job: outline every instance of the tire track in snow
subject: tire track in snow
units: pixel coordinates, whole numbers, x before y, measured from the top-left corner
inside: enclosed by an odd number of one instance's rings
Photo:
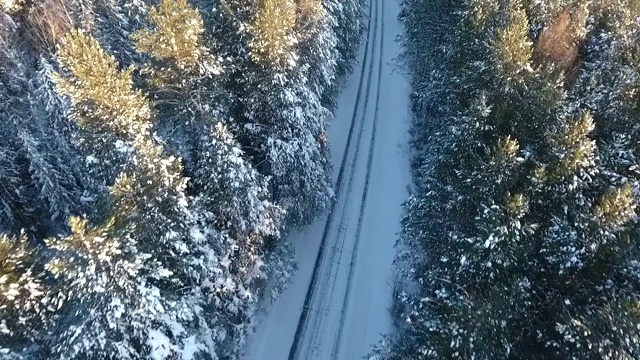
[[[315,307],[315,311],[323,311],[323,305],[329,292],[326,291],[333,268],[332,263],[323,261],[326,257],[325,249],[331,248],[330,260],[336,257],[340,235],[344,238],[344,227],[346,227],[346,202],[339,199],[348,199],[351,193],[357,156],[358,156],[365,119],[363,115],[358,123],[356,122],[359,109],[365,109],[368,104],[373,68],[371,59],[367,65],[369,54],[369,35],[365,47],[365,53],[356,102],[351,123],[353,129],[356,124],[360,125],[357,137],[357,143],[349,168],[346,165],[353,141],[353,136],[351,130],[348,139],[347,144],[337,182],[338,190],[345,182],[341,179],[347,170],[351,170],[345,192],[338,191],[337,201],[334,203],[321,240],[322,248],[321,260],[314,268],[314,273],[327,275],[319,277],[323,280],[319,285],[315,283],[316,279],[309,284],[312,295],[304,300],[309,303],[302,310],[309,312]],[[298,341],[303,341],[309,329],[312,331],[308,338],[313,340],[317,338],[322,322],[322,316],[314,316],[312,324],[308,324],[306,319]],[[332,246],[327,247],[326,241],[336,228],[331,226],[336,218],[340,219],[337,229],[337,235],[330,238],[333,239]],[[366,86],[364,107],[360,106],[363,90],[362,84],[366,81]],[[312,355],[315,349],[312,345],[310,351],[305,353],[306,357]],[[371,34],[371,7],[369,20],[368,33]],[[296,352],[302,348],[303,344],[298,342]],[[340,203],[342,205],[337,213],[334,208]],[[375,35],[377,25],[372,28]],[[369,70],[365,81],[364,73]],[[372,46],[371,57],[375,50]],[[319,298],[313,295],[319,293]],[[343,252],[341,246],[339,254]],[[294,335],[294,344],[296,339]]]
[[[329,259],[338,259],[338,262],[326,261],[320,265],[325,275],[322,277],[322,281],[314,291],[320,297],[312,298],[310,301],[318,312],[322,312],[325,307],[327,297],[332,298],[335,290],[339,272],[340,260],[342,257],[346,235],[345,231],[348,225],[349,218],[347,213],[348,201],[352,192],[355,175],[355,171],[358,160],[366,119],[367,121],[366,113],[369,103],[374,70],[375,65],[376,41],[378,34],[378,22],[379,0],[373,0],[375,1],[369,8],[370,18],[369,25],[371,25],[371,15],[373,11],[373,36],[369,30],[367,48],[369,43],[373,42],[370,53],[371,59],[368,65],[367,85],[364,94],[364,104],[361,108],[362,112],[359,123],[360,129],[358,133],[355,151],[351,158],[349,178],[347,182],[347,189],[341,204],[339,215],[340,221],[337,228],[337,233],[331,237],[333,240]],[[307,326],[311,331],[307,341],[309,350],[303,355],[305,359],[313,358],[314,351],[318,349],[320,340],[319,335],[325,316],[317,316],[312,319],[312,323]],[[333,279],[331,290],[327,292],[330,279]],[[329,236],[336,228],[331,228],[327,234]],[[353,113],[355,119],[358,108]]]
[[[289,353],[288,359],[292,360],[296,359],[301,339],[304,335],[305,330],[310,308],[310,303],[312,299],[318,277],[318,271],[324,257],[326,242],[333,223],[337,201],[333,201],[330,207],[329,216],[325,226],[309,284],[305,297],[303,307],[299,318],[294,337]],[[348,136],[340,167],[338,176],[336,182],[336,198],[340,198],[342,187],[342,181],[346,168],[347,158],[351,148],[356,121],[359,108],[365,75],[367,68],[368,53],[371,30],[371,26],[372,10],[370,5],[369,9],[368,30],[368,36],[363,59],[363,64],[360,76],[355,105]],[[370,81],[372,61],[370,60],[369,81]]]
[[[353,277],[363,223],[365,209],[372,169],[373,158],[379,112],[380,92],[380,87],[382,75],[384,44],[384,15],[381,18],[380,40],[377,79],[377,89],[375,103],[375,108],[373,122],[373,128],[369,148],[369,152],[367,160],[367,168],[364,188],[361,200],[355,239],[353,246],[349,267],[346,289],[342,304],[340,319],[337,332],[334,341],[331,358],[335,360],[338,358],[346,316]],[[384,14],[384,2],[381,11]]]

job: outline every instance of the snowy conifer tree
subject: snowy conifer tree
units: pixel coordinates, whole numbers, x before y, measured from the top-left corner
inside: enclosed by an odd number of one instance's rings
[[[36,261],[36,250],[29,242],[27,236],[23,231],[19,236],[12,238],[5,235],[0,236],[0,343],[0,353],[3,357],[20,359],[18,358],[33,351],[32,347],[42,341],[54,320],[54,312],[59,309],[64,301],[64,295],[58,293],[48,286],[43,270],[38,268]]]

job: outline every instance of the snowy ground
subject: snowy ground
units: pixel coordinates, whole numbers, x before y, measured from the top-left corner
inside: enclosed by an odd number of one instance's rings
[[[292,283],[277,301],[267,306],[266,313],[249,343],[245,360],[314,359],[359,359],[366,355],[383,334],[392,331],[390,313],[394,250],[402,211],[402,203],[406,198],[410,175],[407,147],[409,120],[409,99],[410,87],[405,76],[398,71],[394,59],[401,51],[395,40],[403,29],[397,18],[400,7],[397,0],[370,0],[370,23],[359,56],[360,60],[339,100],[335,118],[329,131],[333,159],[337,201],[329,214],[321,218],[304,231],[291,234],[288,240],[294,244],[299,266]]]

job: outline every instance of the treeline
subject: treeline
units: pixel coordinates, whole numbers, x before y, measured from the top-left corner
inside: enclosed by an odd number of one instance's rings
[[[413,73],[413,131],[415,192],[407,204],[408,213],[403,222],[402,243],[406,247],[407,283],[398,296],[399,334],[375,351],[374,358],[389,359],[640,359],[640,230],[638,223],[640,136],[640,9],[636,1],[438,0],[405,0],[402,18],[406,27],[406,59]]]
[[[241,353],[259,298],[278,294],[294,267],[288,246],[278,240],[285,227],[305,225],[326,208],[332,197],[325,130],[340,78],[348,72],[360,38],[363,12],[361,0],[246,0],[192,1],[64,0],[0,1],[0,272],[0,358],[7,359],[219,359],[235,358]]]

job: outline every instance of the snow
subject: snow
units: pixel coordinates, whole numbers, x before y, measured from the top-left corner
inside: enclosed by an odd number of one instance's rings
[[[85,160],[87,165],[96,164],[98,163],[98,161],[94,156],[90,155],[88,155]]]
[[[169,338],[163,333],[154,329],[149,330],[149,335],[148,344],[151,348],[150,358],[154,360],[162,360],[166,359],[170,355],[177,350],[175,346],[171,344]]]
[[[195,336],[190,336],[192,337],[187,338],[185,342],[184,349],[183,348],[181,359],[184,360],[191,360],[195,359],[198,352],[207,350],[203,344],[196,342]]]
[[[120,299],[116,297],[115,296],[112,300],[110,305],[111,311],[112,316],[118,319],[124,314],[125,310],[125,309]]]
[[[410,178],[408,154],[403,150],[408,142],[410,85],[404,75],[398,70],[395,58],[401,50],[395,40],[402,28],[397,19],[399,5],[396,0],[371,0],[373,15],[367,37],[359,53],[360,63],[356,67],[339,99],[335,118],[328,132],[334,169],[333,180],[336,185],[336,203],[331,214],[322,217],[308,228],[291,234],[287,240],[294,245],[299,268],[293,276],[292,282],[279,299],[265,306],[265,313],[249,342],[244,359],[358,359],[368,354],[374,344],[381,340],[383,334],[393,331],[390,312],[392,288],[394,249]],[[355,121],[351,141],[348,141],[352,120]],[[318,255],[324,239],[323,251]]]

